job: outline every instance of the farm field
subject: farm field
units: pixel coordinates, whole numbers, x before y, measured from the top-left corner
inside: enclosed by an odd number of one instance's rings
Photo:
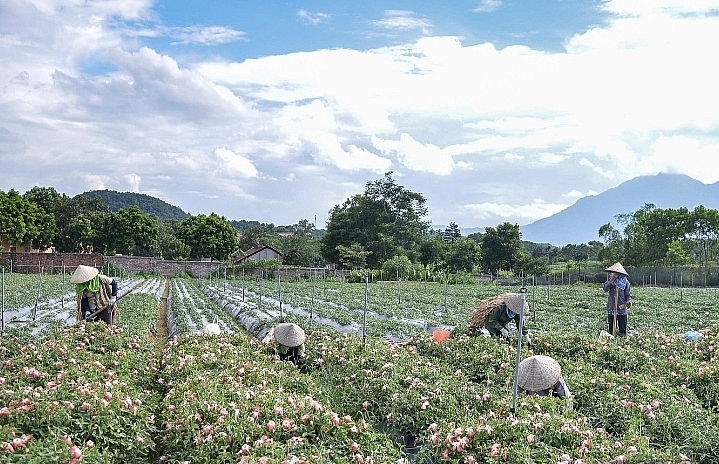
[[[71,289],[47,285],[37,297],[38,281],[12,274],[2,310],[12,314],[37,306],[35,320],[6,325],[0,341],[0,462],[17,463],[217,463],[298,463],[305,462],[444,463],[502,462],[523,463],[719,463],[715,443],[719,437],[719,370],[716,359],[719,331],[716,289],[665,289],[633,286],[635,302],[629,317],[630,338],[600,341],[596,334],[605,327],[604,294],[598,285],[530,287],[526,296],[533,313],[524,320],[536,339],[531,346],[523,345],[521,355],[546,354],[559,360],[574,400],[520,396],[512,413],[515,343],[469,336],[465,329],[473,309],[482,298],[518,289],[485,284],[461,285],[410,283],[364,285],[313,279],[276,282],[268,280],[205,280],[132,276],[118,281],[124,290],[117,327],[94,324],[71,325],[54,307],[61,296],[65,310],[75,304]],[[281,318],[300,323],[308,333],[306,358],[298,366],[281,360],[256,337]],[[433,327],[452,327],[453,337],[439,344],[430,339]],[[216,337],[201,332],[206,322],[218,322],[224,333]],[[684,342],[683,332],[699,330],[704,336],[696,342]],[[38,320],[50,321],[39,329]]]

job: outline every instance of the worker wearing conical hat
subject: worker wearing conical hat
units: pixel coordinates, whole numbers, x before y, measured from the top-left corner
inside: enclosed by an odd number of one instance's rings
[[[604,292],[608,292],[607,306],[607,317],[609,332],[613,335],[626,336],[627,332],[627,318],[628,310],[632,304],[631,286],[629,281],[627,272],[621,264],[618,262],[605,269],[608,273],[607,279],[603,285]]]
[[[528,394],[533,394],[545,396],[557,396],[563,398],[570,397],[571,393],[564,379],[561,374],[561,367],[553,358],[543,355],[535,355],[525,359],[519,364],[518,369],[517,383],[519,390]]]
[[[116,280],[101,274],[95,267],[83,265],[79,265],[70,279],[70,283],[76,284],[77,300],[77,322],[84,321],[88,322],[101,320],[111,325],[114,321],[116,310],[116,304],[118,286]]]
[[[518,293],[508,293],[504,295],[501,305],[500,303],[490,310],[486,317],[483,328],[492,336],[503,337],[508,337],[509,333],[507,326],[510,322],[514,321],[515,325],[519,328],[520,313],[525,316],[529,315],[529,306],[527,302],[522,300],[522,295]],[[522,326],[522,335],[526,335],[529,342],[531,343],[526,325]]]
[[[306,337],[304,330],[298,325],[293,323],[284,322],[280,323],[273,327],[263,341],[268,344],[276,344],[277,352],[282,360],[287,360],[295,363],[304,356],[304,344]]]

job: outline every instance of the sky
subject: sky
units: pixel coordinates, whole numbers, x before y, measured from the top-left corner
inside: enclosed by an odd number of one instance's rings
[[[396,183],[426,197],[427,220],[437,227],[456,222],[462,229],[492,227],[507,222],[524,226],[565,209],[584,196],[595,195],[632,178],[661,172],[682,173],[707,184],[719,182],[719,0],[530,0],[414,1],[76,0],[0,0],[0,190],[25,192],[38,185],[71,196],[91,190],[106,189],[152,195],[195,215],[215,213],[228,219],[290,225],[305,219],[323,229],[332,210],[390,171]]]

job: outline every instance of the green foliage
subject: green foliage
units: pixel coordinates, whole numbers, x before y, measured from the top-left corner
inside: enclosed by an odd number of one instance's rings
[[[236,231],[224,217],[223,218],[212,212],[209,216],[203,215],[191,216],[180,223],[177,229],[177,237],[191,249],[190,258],[199,259],[206,257],[221,261],[228,260],[238,249],[238,241]]]
[[[412,260],[417,260],[420,255],[419,249],[430,225],[422,220],[427,214],[424,195],[406,189],[396,183],[392,177],[392,172],[389,172],[381,179],[367,183],[363,194],[354,195],[343,203],[332,208],[327,224],[327,230],[322,239],[321,251],[327,262],[340,263],[340,250],[344,250],[356,243],[364,250],[371,253],[366,256],[367,267],[377,268],[386,260],[398,255],[406,255]]]
[[[413,268],[412,264],[407,256],[394,256],[394,257],[385,261],[382,265],[382,270],[385,276],[391,279],[406,279],[410,275]]]
[[[143,255],[148,256],[153,254],[157,244],[158,225],[154,218],[143,213],[138,206],[134,205],[125,210],[121,210],[116,213],[110,213],[106,215],[103,231],[104,247],[106,252],[115,252],[130,255]]]
[[[323,261],[320,252],[320,247],[319,240],[306,235],[294,235],[281,240],[283,253],[282,258],[283,264],[310,267],[316,266]]]
[[[0,236],[4,236],[12,244],[16,244],[29,243],[36,240],[40,237],[40,231],[38,226],[44,223],[45,218],[41,217],[44,213],[41,209],[22,197],[17,191],[11,189],[8,193],[0,191]]]
[[[481,241],[482,251],[482,267],[487,271],[495,274],[501,269],[509,270],[513,268],[522,253],[521,233],[518,225],[506,222],[495,228],[487,227]]]
[[[99,200],[106,204],[111,212],[117,212],[128,209],[132,206],[137,206],[143,213],[153,217],[158,220],[166,220],[171,219],[178,220],[182,220],[190,216],[180,208],[157,198],[148,195],[131,192],[120,192],[104,189],[106,190],[94,190],[82,193],[73,198],[84,197]]]

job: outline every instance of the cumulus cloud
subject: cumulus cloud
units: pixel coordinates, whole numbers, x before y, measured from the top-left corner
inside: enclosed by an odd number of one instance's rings
[[[457,36],[432,36],[433,19],[406,10],[389,10],[368,25],[374,32],[423,34],[423,38],[359,51],[340,47],[235,61],[184,55],[181,59],[143,44],[145,36],[174,36],[179,51],[184,43],[214,45],[245,39],[244,32],[221,26],[166,27],[158,22],[150,0],[89,2],[31,1],[0,2],[0,89],[0,145],[5,166],[11,166],[24,186],[41,177],[59,188],[113,188],[163,192],[175,205],[186,190],[219,200],[237,198],[259,205],[263,195],[285,205],[274,180],[289,179],[292,185],[308,185],[306,179],[323,178],[333,195],[317,192],[324,202],[393,168],[409,182],[427,186],[423,193],[443,209],[466,203],[464,223],[499,217],[518,222],[540,219],[565,208],[564,200],[608,188],[632,177],[664,171],[681,172],[707,183],[719,181],[717,158],[719,121],[713,54],[719,46],[719,7],[716,0],[695,2],[610,0],[601,4],[609,19],[568,39],[562,52],[550,53],[520,45],[499,49],[491,43],[466,44]],[[457,192],[455,199],[444,198],[447,186],[490,173],[515,172],[521,160],[523,170],[547,185],[534,191],[516,192],[511,201],[491,196],[492,192]],[[64,169],[90,158],[114,166],[112,175],[93,173],[78,180],[74,172]],[[296,17],[310,25],[332,20],[328,15],[301,10]],[[557,186],[547,176],[548,167],[577,181]],[[105,62],[112,71],[84,72],[87,63]],[[497,0],[478,3],[477,13],[503,6]],[[535,201],[536,191],[542,191],[543,201]],[[218,178],[207,186],[207,175]]]
[[[238,154],[226,148],[222,147],[214,150],[214,161],[216,164],[217,171],[224,176],[231,177],[239,177],[250,178],[258,176],[258,171],[251,161],[246,157]]]
[[[331,15],[324,13],[319,12],[315,13],[311,13],[304,9],[300,9],[297,13],[297,15],[304,24],[313,25],[317,25],[321,23],[328,22],[331,20]]]
[[[400,164],[413,171],[426,172],[441,175],[449,175],[456,167],[467,167],[466,163],[455,163],[450,154],[433,144],[423,144],[417,141],[408,134],[403,132],[398,140],[384,140],[377,137],[372,137],[372,142],[374,146],[388,156],[394,156],[399,160]]]

